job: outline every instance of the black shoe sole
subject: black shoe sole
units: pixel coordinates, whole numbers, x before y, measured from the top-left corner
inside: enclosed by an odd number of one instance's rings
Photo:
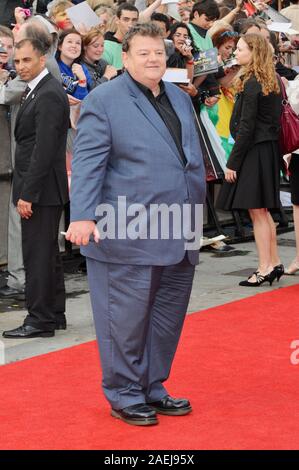
[[[55,336],[55,332],[45,332],[41,333],[37,333],[29,335],[23,336],[15,335],[17,336],[11,335],[12,336],[3,334],[2,336],[7,339],[22,339],[42,337],[51,337]]]
[[[127,424],[139,426],[147,426],[159,424],[157,418],[151,417],[153,418],[125,418],[115,410],[111,410],[111,416],[121,420],[127,423]]]
[[[181,416],[189,414],[192,410],[192,406],[179,409],[171,409],[167,410],[156,407],[150,404],[149,404],[156,412],[156,413],[164,415],[173,416]]]
[[[24,294],[17,294],[13,295],[4,295],[0,296],[0,300],[12,300],[25,301],[26,299]]]

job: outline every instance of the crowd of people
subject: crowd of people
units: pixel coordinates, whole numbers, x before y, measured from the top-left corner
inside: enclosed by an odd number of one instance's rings
[[[4,338],[25,338],[53,336],[56,329],[66,329],[64,280],[58,240],[60,219],[71,190],[71,221],[65,239],[82,246],[82,253],[86,256],[92,303],[103,368],[103,387],[114,416],[130,424],[149,425],[157,423],[156,413],[175,415],[190,413],[189,400],[172,398],[162,384],[168,376],[189,300],[198,251],[184,248],[184,240],[113,240],[100,240],[96,209],[101,202],[115,205],[118,196],[126,196],[132,204],[188,204],[192,207],[190,225],[194,227],[194,207],[205,202],[204,154],[194,114],[208,137],[211,158],[223,169],[223,181],[217,202],[218,210],[248,210],[252,222],[259,262],[255,271],[241,286],[258,286],[299,270],[299,167],[295,151],[287,158],[297,243],[297,255],[286,271],[277,251],[276,228],[270,211],[278,209],[282,158],[279,141],[283,86],[295,108],[298,81],[299,0],[293,0],[281,12],[292,21],[293,32],[289,36],[272,31],[269,25],[266,0],[256,1],[249,17],[245,0],[181,0],[174,11],[160,0],[127,2],[107,0],[86,0],[99,19],[99,25],[87,29],[86,24],[73,25],[68,10],[80,1],[59,0],[27,1],[7,1],[5,12],[0,9],[0,114],[1,156],[0,160],[1,228],[0,262],[8,264],[8,282],[0,291],[1,298],[26,299],[28,314],[22,326],[3,333]],[[166,68],[186,70],[187,82],[170,84],[162,81]],[[217,70],[200,69],[203,54],[216,49]],[[167,309],[169,302],[176,313],[176,321],[171,318]],[[131,315],[138,304],[139,319]],[[137,284],[143,295],[135,296]]]

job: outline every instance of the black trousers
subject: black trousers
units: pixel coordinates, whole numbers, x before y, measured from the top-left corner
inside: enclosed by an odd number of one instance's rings
[[[25,319],[24,324],[47,330],[54,330],[56,322],[64,318],[65,306],[65,290],[63,268],[59,251],[58,238],[59,223],[63,208],[62,206],[42,206],[32,205],[33,215],[28,219],[22,219],[22,244],[25,273],[25,283],[26,305],[29,313]]]

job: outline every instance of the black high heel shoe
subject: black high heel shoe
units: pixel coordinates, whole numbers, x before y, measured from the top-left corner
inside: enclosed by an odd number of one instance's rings
[[[278,283],[280,279],[285,272],[284,270],[284,266],[285,265],[281,264],[276,266],[272,269],[276,272],[276,277]]]
[[[268,281],[271,287],[274,280],[277,276],[277,273],[274,268],[271,272],[264,276],[259,273],[258,271],[254,272],[252,276],[251,276],[245,281],[240,281],[239,286],[257,287],[262,285],[264,283]],[[254,275],[256,275],[256,282],[249,282],[249,279]]]

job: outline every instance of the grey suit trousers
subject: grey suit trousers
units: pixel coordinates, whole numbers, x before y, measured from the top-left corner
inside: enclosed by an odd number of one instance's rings
[[[170,266],[149,266],[106,263],[87,257],[87,270],[95,325],[101,360],[103,375],[102,385],[105,396],[114,409],[122,409],[133,404],[158,401],[168,393],[162,383],[168,378],[182,328],[191,292],[195,267],[185,258],[181,263]]]
[[[19,290],[24,290],[25,286],[25,272],[23,262],[22,244],[21,225],[21,218],[17,211],[17,210],[12,201],[12,191],[9,206],[8,236],[8,269],[9,275],[7,285],[12,288]]]

